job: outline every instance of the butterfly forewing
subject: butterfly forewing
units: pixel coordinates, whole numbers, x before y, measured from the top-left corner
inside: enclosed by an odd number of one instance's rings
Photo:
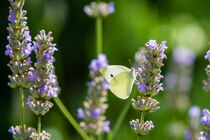
[[[101,69],[100,71],[103,76],[107,81],[108,82],[110,83],[113,78],[117,75],[122,72],[128,72],[131,70],[123,66],[119,65],[110,65],[112,66],[107,66]]]

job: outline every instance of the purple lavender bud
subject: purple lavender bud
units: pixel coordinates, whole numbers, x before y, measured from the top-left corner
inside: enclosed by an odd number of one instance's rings
[[[209,60],[210,62],[210,50],[208,50],[204,58]]]
[[[31,104],[32,100],[29,98],[28,97],[26,104],[29,105]]]
[[[12,54],[13,52],[10,46],[8,44],[6,47],[5,55],[7,56]]]
[[[14,127],[12,125],[8,131],[9,132],[13,134],[14,135],[15,134],[14,129]]]
[[[32,49],[31,48],[31,43],[29,43],[24,47],[23,48],[24,54],[27,56],[31,54]]]
[[[158,85],[158,87],[157,92],[162,91],[165,89],[162,87],[162,83]]]
[[[188,130],[184,132],[184,136],[186,140],[192,140],[192,132],[189,130]]]
[[[188,66],[190,66],[194,63],[195,59],[195,55],[193,51],[189,49],[183,48],[176,48],[178,49],[174,50],[173,54],[173,58],[175,62],[181,65]]]
[[[44,58],[46,59],[44,60],[51,62],[51,63],[55,62],[55,59],[52,55],[50,51],[46,51],[45,54]]]
[[[188,113],[191,118],[199,118],[201,110],[200,109],[198,106],[192,106],[189,111]]]
[[[206,140],[210,140],[210,134],[207,134],[206,139]]]
[[[32,57],[28,57],[26,60],[28,64],[31,64],[32,63],[31,58]]]
[[[97,70],[97,60],[93,59],[90,64],[89,67],[90,70],[95,71]]]
[[[106,80],[102,85],[102,89],[107,90],[109,90],[109,84]]]
[[[40,89],[40,93],[47,93],[47,86],[44,84],[43,84]]]
[[[152,121],[150,121],[150,125],[149,129],[151,129],[155,127],[156,126],[154,126]]]
[[[52,44],[52,52],[57,51],[59,50],[56,48],[56,44],[54,44],[56,43]]]
[[[203,123],[205,125],[209,125],[210,127],[210,113],[208,109],[203,109],[203,111],[201,115],[201,123]]]
[[[105,54],[99,54],[97,59],[93,59],[90,64],[89,67],[89,69],[93,71],[97,71],[104,67],[108,65],[108,62]]]
[[[15,22],[16,18],[16,14],[14,13],[10,10],[10,12],[9,19],[8,19],[11,23]]]
[[[57,97],[57,88],[50,88],[49,91],[49,95],[52,97]]]
[[[32,81],[37,81],[38,77],[39,76],[35,73],[31,71],[28,72],[29,80]]]
[[[97,108],[93,110],[92,114],[92,118],[96,119],[100,117],[101,109],[99,108]]]
[[[166,44],[166,41],[162,41],[161,46],[160,44],[160,48],[159,46],[161,52],[160,53],[161,59],[167,58],[167,57],[164,53],[164,52],[168,47],[164,44]]]
[[[33,44],[32,49],[32,50],[37,51],[38,43],[38,42],[33,41],[34,46]]]
[[[110,132],[110,126],[109,128],[110,122],[111,121],[106,121],[105,124],[104,128],[104,132],[106,132],[106,133]]]
[[[146,84],[142,83],[137,83],[138,90],[142,92],[146,91]]]
[[[10,40],[10,36],[7,36],[7,40],[9,41]]]
[[[56,76],[53,74],[52,74],[49,76],[50,80],[49,78],[49,83],[53,84],[51,83],[55,84],[57,81]]]
[[[158,44],[157,46],[156,40],[148,40],[150,41],[146,43],[148,47],[148,48],[153,50],[157,48]]]
[[[115,12],[114,3],[115,2],[109,2],[108,5],[108,11],[107,9],[108,14],[111,14]]]
[[[24,33],[26,43],[27,42],[31,42],[31,40],[30,31],[25,31]]]
[[[82,108],[78,108],[77,111],[77,117],[80,118],[85,118],[85,115]]]

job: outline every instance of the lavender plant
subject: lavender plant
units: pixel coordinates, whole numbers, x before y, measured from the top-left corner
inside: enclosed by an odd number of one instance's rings
[[[210,111],[207,109],[203,109],[203,111],[201,115],[201,123],[203,124],[205,131],[201,131],[200,134],[199,140],[210,140]]]
[[[191,77],[195,59],[195,55],[193,51],[189,49],[180,47],[178,48],[176,48],[173,52],[173,59],[170,68],[170,72],[167,73],[165,78],[166,90],[167,90],[169,95],[168,98],[168,103],[172,109],[179,111],[177,112],[182,112],[186,111],[189,107],[190,102],[187,94],[188,94],[191,88],[192,76]]]
[[[55,74],[54,69],[53,62],[55,62],[55,58],[52,56],[54,52],[58,50],[55,46],[57,45],[52,43],[53,39],[51,36],[52,32],[49,32],[47,35],[44,30],[41,30],[39,36],[38,34],[35,38],[36,41],[34,42],[33,49],[35,51],[36,57],[37,62],[34,64],[35,68],[31,68],[28,74],[31,85],[31,86],[30,90],[31,94],[28,99],[27,103],[30,108],[38,117],[38,127],[37,129],[38,133],[38,137],[41,135],[45,139],[49,139],[50,135],[45,132],[42,132],[42,134],[40,134],[41,128],[41,117],[45,115],[53,105],[49,100],[54,97],[58,96],[59,89],[56,75]]]
[[[202,140],[210,140],[210,111],[207,109],[203,109],[201,116],[201,123],[202,123],[204,127],[204,131],[201,131],[200,133],[200,137],[197,139]],[[205,68],[206,73],[208,77],[208,79],[203,81],[204,85],[204,89],[208,92],[209,92],[210,82],[209,83],[210,79],[210,65],[206,65],[208,66]],[[204,58],[210,61],[210,50],[208,50],[207,53]]]
[[[208,76],[207,80],[205,80],[203,81],[204,85],[204,89],[208,92],[210,92],[210,65],[207,65],[206,69],[205,67],[206,75]],[[204,58],[208,60],[210,63],[210,50],[208,50],[207,53]]]
[[[103,54],[99,54],[97,59],[93,59],[91,62],[89,66],[90,71],[90,75],[91,81],[87,83],[88,87],[87,96],[87,100],[83,102],[84,108],[85,109],[79,108],[78,107],[78,112],[77,116],[83,120],[80,123],[81,128],[90,136],[97,136],[102,134],[105,132],[109,132],[110,130],[109,126],[110,122],[106,119],[105,113],[107,108],[108,108],[108,104],[104,103],[107,101],[107,89],[109,89],[109,85],[101,75],[99,70],[103,67],[108,65],[107,57]]]
[[[20,93],[20,97],[21,115],[21,126],[17,126],[13,127],[13,125],[9,130],[13,135],[14,140],[15,139],[26,139],[34,131],[33,128],[28,127],[25,125],[24,118],[24,95],[23,90],[27,89],[31,86],[30,85],[28,78],[28,72],[31,66],[31,58],[28,56],[30,55],[32,50],[31,43],[31,38],[28,26],[27,25],[27,21],[26,12],[23,8],[25,0],[9,0],[10,4],[9,11],[9,16],[8,20],[10,25],[6,28],[9,32],[9,36],[7,36],[7,41],[8,39],[9,43],[6,47],[5,55],[10,57],[11,59],[8,65],[13,74],[8,76],[10,80],[11,81],[7,84],[12,88],[19,89]]]
[[[130,121],[130,125],[133,131],[139,136],[143,136],[149,133],[154,127],[153,122],[151,121],[144,121],[144,117],[145,113],[151,113],[157,111],[160,107],[159,108],[159,103],[156,99],[152,99],[152,97],[156,95],[161,91],[163,91],[162,83],[160,83],[160,81],[163,77],[161,74],[161,68],[164,64],[163,63],[163,59],[167,57],[164,53],[165,49],[167,49],[166,42],[167,41],[163,41],[159,46],[156,42],[156,40],[151,40],[145,44],[146,48],[147,49],[140,49],[140,51],[136,53],[135,59],[136,61],[136,76],[137,74],[136,80],[138,89],[140,93],[140,96],[137,96],[137,100],[133,99],[131,99],[133,108],[138,112],[141,112],[141,118],[140,120],[138,119]]]
[[[108,4],[104,2],[91,2],[91,4],[84,7],[84,11],[89,17],[94,18],[96,19],[96,23],[95,25],[96,31],[95,29],[96,33],[96,56],[101,53],[102,53],[103,40],[102,23],[102,19],[109,15],[110,14],[114,13],[115,9],[114,8],[114,4],[113,2],[109,2]]]
[[[199,125],[200,113],[201,111],[199,107],[197,106],[192,106],[189,110],[188,115],[189,113],[190,123],[189,127],[187,131],[185,131],[185,139],[188,140],[197,140],[199,135],[200,126]]]

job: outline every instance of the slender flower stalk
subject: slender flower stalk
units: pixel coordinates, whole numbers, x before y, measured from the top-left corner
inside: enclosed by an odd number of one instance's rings
[[[161,91],[163,91],[162,83],[160,83],[160,80],[164,77],[161,75],[161,71],[160,69],[164,64],[162,63],[164,58],[166,58],[166,56],[164,53],[165,49],[167,49],[166,45],[166,41],[163,41],[160,46],[157,44],[155,40],[151,40],[144,45],[148,48],[146,49],[141,49],[138,53],[137,52],[135,57],[136,61],[136,67],[135,65],[136,73],[137,77],[136,78],[137,86],[141,96],[137,96],[137,102],[135,99],[131,99],[133,108],[138,112],[141,112],[141,118],[140,120],[138,119],[130,121],[130,125],[133,131],[139,136],[147,135],[154,127],[153,122],[151,121],[144,121],[145,113],[149,113],[157,111],[160,107],[159,108],[159,103],[156,99],[152,99],[152,97],[156,95]]]
[[[185,48],[181,47],[177,47],[173,52],[173,59],[171,63],[172,64],[170,67],[170,72],[167,73],[165,78],[164,80],[166,85],[166,89],[169,94],[168,99],[168,103],[170,107],[170,109],[173,109],[179,112],[180,113],[184,113],[189,107],[190,103],[188,95],[191,88],[192,78],[192,72],[195,60],[195,56],[194,52],[190,49]]]
[[[84,140],[88,140],[89,138],[86,134],[80,127],[76,121],[73,117],[69,112],[65,106],[63,104],[61,100],[57,97],[58,98],[53,98],[55,102],[61,111],[68,120],[73,126],[81,136]]]
[[[23,90],[27,89],[31,86],[30,85],[28,81],[28,77],[27,73],[29,70],[31,66],[31,58],[28,56],[30,55],[32,50],[31,45],[31,38],[28,26],[27,25],[27,21],[26,12],[23,8],[25,1],[26,0],[9,0],[10,4],[9,11],[9,18],[8,16],[9,26],[8,25],[7,29],[9,32],[9,36],[7,36],[7,39],[9,43],[6,47],[5,55],[10,57],[11,59],[8,65],[13,74],[8,76],[10,80],[11,81],[7,84],[12,88],[19,89],[20,95],[21,120],[21,127],[19,126],[13,127],[14,129],[14,133],[12,133],[14,138],[18,138],[18,136],[23,137],[27,137],[28,131],[28,127],[27,129],[25,125],[24,116],[24,94]]]
[[[198,106],[192,106],[189,110],[188,115],[189,113],[190,123],[189,127],[187,131],[185,131],[185,135],[184,135],[186,140],[197,140],[199,136],[199,132],[200,128],[199,124],[200,124],[199,122],[201,110],[200,109]]]
[[[77,117],[83,120],[80,123],[80,127],[91,137],[95,137],[100,135],[104,133],[105,132],[109,132],[110,130],[109,126],[110,122],[106,120],[105,113],[105,112],[108,107],[107,103],[106,105],[105,103],[107,99],[107,90],[109,87],[109,85],[105,80],[100,73],[100,69],[103,67],[108,65],[108,62],[105,55],[103,54],[99,54],[97,59],[93,59],[90,64],[89,67],[90,71],[90,75],[91,81],[87,83],[88,87],[87,96],[87,100],[83,102],[84,108],[78,108],[77,113],[78,111]]]
[[[112,2],[107,3],[103,2],[91,2],[91,4],[90,5],[86,5],[84,8],[84,12],[90,17],[95,18],[95,24],[96,38],[95,36],[96,42],[96,56],[101,53],[103,52],[103,34],[102,30],[103,22],[103,18],[104,18],[110,14],[114,13],[115,9],[114,8],[114,3]]]

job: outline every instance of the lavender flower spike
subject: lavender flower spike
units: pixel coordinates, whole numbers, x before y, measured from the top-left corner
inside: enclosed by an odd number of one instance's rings
[[[191,118],[199,118],[201,110],[200,109],[198,106],[192,106],[189,111],[188,113]]]
[[[208,109],[203,109],[203,111],[201,115],[201,123],[203,123],[207,130],[210,130],[210,113]]]
[[[163,63],[163,59],[168,57],[163,52],[167,49],[166,42],[167,41],[163,41],[159,46],[156,42],[156,40],[149,40],[145,45],[147,49],[140,49],[140,51],[136,53],[135,57],[136,63],[135,67],[136,75],[136,84],[140,94],[140,96],[137,96],[137,102],[135,99],[131,99],[132,103],[132,107],[138,112],[141,112],[141,121],[138,119],[130,121],[130,124],[131,128],[137,135],[142,136],[148,134],[154,127],[152,121],[148,121],[144,122],[144,114],[145,112],[149,113],[154,112],[160,109],[158,100],[153,99],[151,98],[159,93],[159,92],[164,90],[162,86],[164,84],[160,83],[160,81],[163,77],[161,74],[161,68],[164,64]]]
[[[28,57],[31,53],[32,49],[31,48],[31,38],[28,26],[27,25],[27,17],[25,17],[26,13],[26,12],[23,8],[25,0],[9,0],[10,4],[10,8],[8,20],[10,22],[7,28],[9,32],[9,36],[7,36],[7,41],[8,39],[9,43],[6,47],[5,55],[10,57],[12,59],[11,60],[8,65],[10,68],[13,74],[8,76],[10,80],[10,82],[8,83],[10,87],[15,88],[22,88],[27,89],[30,87],[30,83],[28,81],[28,77],[27,73],[31,67],[31,63],[28,63]]]
[[[205,69],[207,77],[208,76],[207,80],[203,80],[204,85],[204,89],[208,92],[210,93],[210,66],[209,63]],[[205,59],[208,59],[210,63],[210,51],[209,49],[206,55],[205,54]]]
[[[108,107],[108,106],[105,102],[107,99],[107,90],[109,86],[107,82],[100,73],[100,69],[103,67],[108,65],[108,62],[105,54],[99,54],[97,59],[93,59],[90,64],[89,67],[90,71],[90,75],[91,81],[87,83],[88,87],[87,96],[87,100],[83,102],[84,108],[78,108],[77,111],[77,117],[83,120],[80,123],[81,128],[90,136],[96,136],[101,134],[105,132],[108,133],[110,130],[109,126],[110,122],[106,120],[105,113],[105,112]]]
[[[53,105],[49,100],[52,98],[57,97],[59,92],[59,88],[56,75],[55,75],[53,63],[56,60],[53,56],[54,52],[58,50],[55,46],[56,45],[52,43],[53,39],[51,36],[52,33],[50,31],[47,35],[43,29],[41,32],[40,30],[40,34],[35,37],[36,42],[33,42],[34,46],[32,47],[35,52],[37,61],[35,64],[35,68],[28,72],[29,79],[32,86],[30,89],[31,94],[30,99],[31,100],[28,104],[31,110],[37,115],[45,115]]]

